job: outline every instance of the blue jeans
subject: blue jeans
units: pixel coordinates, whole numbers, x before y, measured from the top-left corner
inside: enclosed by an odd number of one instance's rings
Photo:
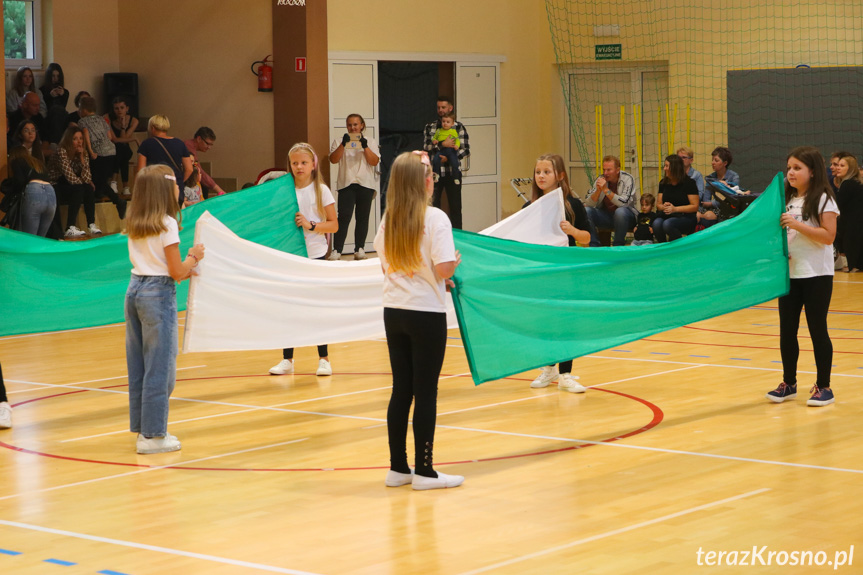
[[[696,217],[692,214],[687,214],[677,217],[666,217],[668,218],[657,217],[654,221],[653,225],[654,233],[657,242],[661,243],[678,239],[685,234],[690,234],[694,233],[696,224]]]
[[[22,203],[21,228],[23,232],[45,237],[54,217],[57,204],[56,194],[52,186],[46,183],[29,182],[26,186]]]
[[[591,240],[590,247],[600,247],[601,244],[597,234],[597,229],[613,229],[614,233],[613,246],[621,246],[625,245],[625,239],[628,232],[636,227],[636,216],[632,211],[624,207],[620,207],[611,214],[603,208],[585,207],[589,219]]]
[[[174,280],[168,276],[132,276],[125,298],[126,338],[126,351],[129,386],[130,431],[140,433],[147,437],[165,436],[167,432],[168,402],[176,382],[176,358],[178,350],[177,312],[176,289]]]
[[[442,165],[441,156],[446,157],[452,170],[450,175],[455,179],[460,179],[462,175],[460,169],[460,161],[458,155],[458,149],[442,147],[439,152],[436,152],[432,158],[433,172],[441,176],[442,172]]]

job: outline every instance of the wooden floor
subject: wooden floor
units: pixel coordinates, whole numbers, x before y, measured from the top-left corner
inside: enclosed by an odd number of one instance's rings
[[[0,339],[0,359],[14,409],[15,428],[0,432],[0,574],[250,574],[258,572],[338,574],[698,573],[722,551],[723,561],[756,562],[758,573],[831,572],[839,560],[839,573],[863,573],[863,274],[837,274],[829,322],[835,348],[833,381],[837,404],[819,409],[805,406],[815,369],[810,351],[801,353],[799,399],[777,406],[763,396],[780,382],[777,310],[772,302],[576,360],[574,370],[590,388],[584,396],[527,386],[536,372],[474,387],[457,332],[452,331],[441,381],[435,460],[440,470],[467,476],[462,488],[426,492],[383,487],[387,456],[385,416],[390,381],[385,341],[366,341],[329,347],[335,376],[314,377],[315,349],[298,349],[296,376],[268,376],[267,369],[281,358],[278,352],[181,355],[169,429],[184,442],[181,453],[137,457],[128,425],[123,326]],[[792,566],[796,558],[824,562],[825,566]],[[803,329],[801,348],[812,349]]]

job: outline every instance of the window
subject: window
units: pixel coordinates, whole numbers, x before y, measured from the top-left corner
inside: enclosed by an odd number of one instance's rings
[[[28,66],[32,68],[41,68],[42,64],[41,55],[42,32],[41,27],[41,0],[3,0],[4,33],[6,68],[16,68],[22,66]]]

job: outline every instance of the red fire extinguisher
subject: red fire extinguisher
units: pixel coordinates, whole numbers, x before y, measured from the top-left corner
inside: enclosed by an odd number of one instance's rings
[[[272,75],[272,71],[273,69],[269,61],[272,55],[268,55],[263,61],[257,61],[252,64],[251,69],[254,74],[258,77],[258,92],[273,92]],[[256,72],[255,67],[256,64],[260,64]]]

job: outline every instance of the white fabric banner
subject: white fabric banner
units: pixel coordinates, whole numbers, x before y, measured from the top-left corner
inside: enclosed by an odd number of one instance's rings
[[[384,337],[382,294],[383,274],[378,259],[358,261],[336,261],[314,260],[286,253],[242,239],[206,211],[197,221],[194,243],[204,243],[207,252],[191,281],[187,303],[183,352],[205,352],[277,349],[337,343]],[[521,241],[533,237],[548,245],[567,245],[566,235],[558,227],[563,218],[562,195],[548,194],[537,202],[483,232],[488,235]],[[451,298],[448,293],[448,327],[458,327]]]

